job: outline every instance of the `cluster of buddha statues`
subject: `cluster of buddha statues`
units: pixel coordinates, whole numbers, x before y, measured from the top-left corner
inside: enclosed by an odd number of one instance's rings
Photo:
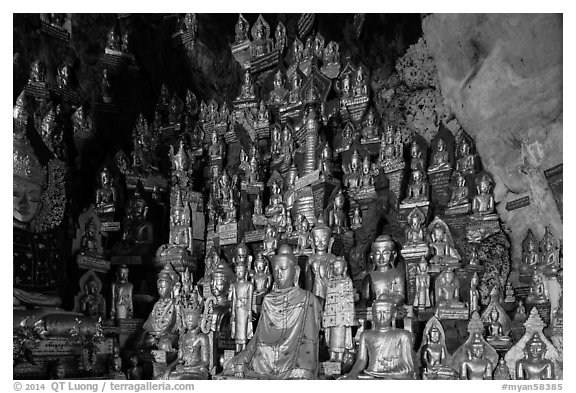
[[[110,378],[154,379],[557,379],[562,377],[562,260],[560,240],[547,229],[539,241],[530,230],[523,243],[521,260],[513,262],[512,273],[490,261],[490,236],[502,232],[493,194],[494,179],[483,168],[470,137],[463,132],[458,139],[440,129],[430,143],[380,112],[371,95],[370,72],[364,65],[340,64],[339,42],[326,42],[320,31],[289,41],[284,24],[280,20],[273,33],[261,14],[252,26],[240,14],[230,50],[243,69],[234,101],[228,103],[212,97],[206,102],[188,89],[182,99],[162,83],[152,115],[138,114],[132,127],[130,154],[119,151],[100,165],[88,208],[79,216],[73,250],[80,271],[73,318],[103,322],[109,339],[119,342],[110,356]],[[28,120],[38,123],[40,139],[56,158],[62,158],[59,118],[69,109],[54,104],[32,117],[28,100],[44,101],[45,66],[35,61],[27,89],[14,107],[14,225],[19,239],[46,228],[37,221],[47,202],[64,198],[43,195],[62,179],[48,174],[55,164],[41,165],[27,138]],[[18,290],[13,293],[19,310],[36,306],[60,306],[61,300]],[[106,54],[131,57],[128,32],[120,36],[116,27],[107,34]],[[177,30],[184,45],[193,45],[185,34],[192,34],[196,46],[198,23],[195,14],[186,14]],[[104,68],[99,102],[115,106],[115,86],[109,84],[113,69]],[[48,285],[37,277],[26,277],[42,265],[34,260],[34,269],[19,266],[20,286]],[[66,62],[58,70],[57,85],[62,89],[73,89],[72,67]],[[74,132],[80,134],[93,126],[81,107],[74,107]],[[14,260],[37,254],[17,243]]]

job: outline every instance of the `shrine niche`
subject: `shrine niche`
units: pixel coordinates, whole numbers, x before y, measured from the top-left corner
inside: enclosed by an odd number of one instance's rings
[[[450,26],[429,27],[441,15],[363,14],[47,14],[14,16],[13,205],[14,379],[41,378],[163,380],[351,379],[405,380],[560,379],[563,375],[563,237],[560,211],[562,206],[562,164],[538,155],[543,149],[501,127],[501,134],[478,133],[478,122],[470,120],[472,104],[456,110],[450,106],[461,99],[436,67],[449,68],[435,35]],[[494,146],[498,143],[518,145],[530,187],[514,184],[498,165],[512,167]],[[527,213],[533,210],[551,212],[544,227]]]

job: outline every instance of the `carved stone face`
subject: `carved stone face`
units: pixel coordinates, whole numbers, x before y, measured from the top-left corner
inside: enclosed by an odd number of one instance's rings
[[[353,172],[357,172],[359,169],[359,164],[357,160],[352,160],[351,165],[351,169]]]
[[[173,283],[169,281],[166,279],[161,279],[157,281],[157,285],[158,293],[161,299],[165,299],[170,297],[173,287]]]
[[[86,293],[90,295],[94,295],[98,293],[98,284],[93,278],[86,283]]]
[[[286,257],[279,257],[274,259],[272,269],[272,273],[273,277],[278,289],[283,289],[288,288],[294,286],[296,274],[299,270],[293,261]]]
[[[13,218],[17,221],[25,224],[30,223],[39,212],[41,208],[41,201],[42,187],[39,185],[24,179],[14,177],[13,190]]]
[[[422,180],[422,173],[419,171],[413,171],[412,174],[413,183],[420,183]]]
[[[326,231],[313,231],[313,240],[316,250],[321,252],[325,252],[327,249],[330,238],[329,233]]]
[[[434,241],[438,242],[442,242],[445,241],[445,234],[444,229],[440,226],[435,226],[433,230],[433,237]]]
[[[452,284],[454,280],[455,276],[453,271],[452,270],[448,270],[445,274],[445,283],[448,284]]]
[[[480,181],[479,188],[480,192],[485,194],[489,192],[490,186],[489,182],[486,180],[484,179]]]

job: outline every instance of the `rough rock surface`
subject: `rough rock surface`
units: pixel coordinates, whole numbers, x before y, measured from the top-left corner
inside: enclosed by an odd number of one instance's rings
[[[476,145],[485,167],[494,177],[496,182],[495,193],[498,209],[511,237],[513,249],[513,261],[517,262],[520,256],[521,241],[530,227],[539,239],[543,236],[545,226],[549,226],[554,235],[562,239],[562,221],[543,171],[563,162],[562,123],[563,116],[562,81],[562,16],[551,14],[531,15],[512,14],[433,14],[423,19],[423,30],[427,45],[436,65],[439,85],[446,104],[466,131],[475,138]],[[508,201],[517,199],[529,194],[531,202],[529,206],[509,212],[503,207]]]

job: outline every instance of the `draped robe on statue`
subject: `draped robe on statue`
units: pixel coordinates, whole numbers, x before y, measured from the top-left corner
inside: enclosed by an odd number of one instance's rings
[[[412,349],[413,341],[410,333],[401,329],[390,329],[385,332],[366,331],[362,334],[361,339],[366,341],[365,345],[360,344],[360,351],[367,349],[368,353],[368,366],[364,371],[360,378],[413,378],[414,370],[414,357]]]
[[[236,365],[244,364],[244,374],[245,378],[268,379],[315,379],[318,371],[318,337],[320,324],[321,308],[317,298],[310,292],[297,287],[292,287],[284,289],[278,289],[266,295],[263,301],[261,315],[254,335],[244,350],[229,362],[224,373],[228,375],[234,374]]]

